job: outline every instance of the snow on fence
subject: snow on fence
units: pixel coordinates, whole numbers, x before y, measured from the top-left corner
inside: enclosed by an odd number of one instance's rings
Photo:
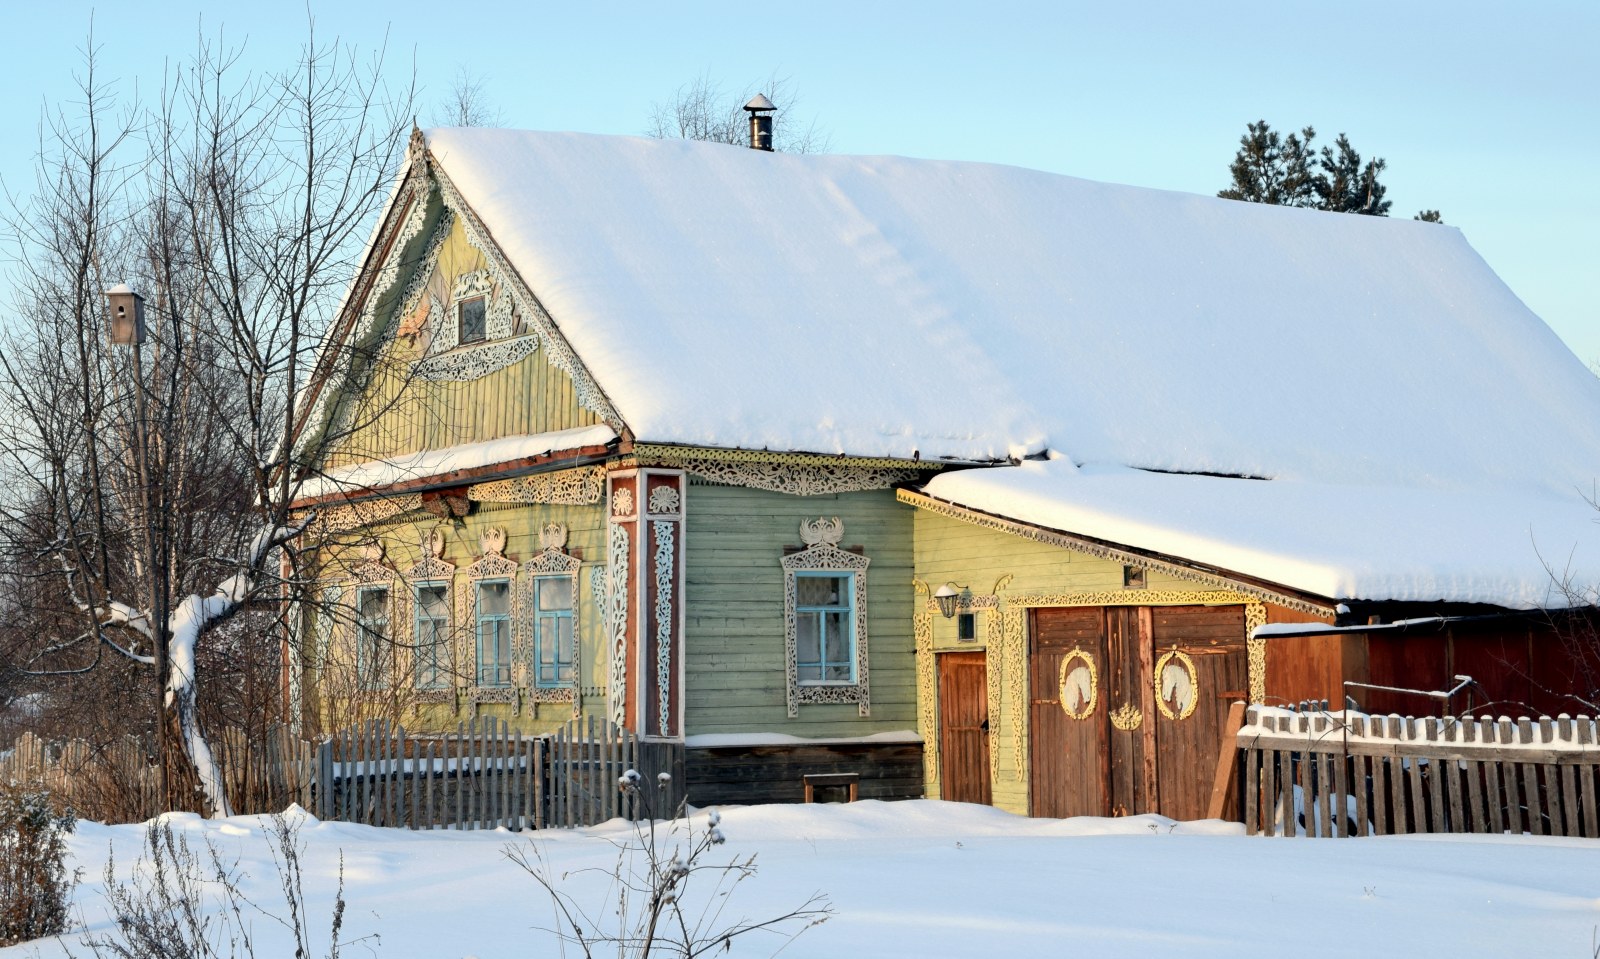
[[[1321,837],[1413,833],[1500,833],[1600,837],[1597,799],[1600,752],[1595,721],[1587,717],[1468,719],[1380,716],[1328,711],[1324,702],[1320,711],[1251,706],[1236,738],[1242,774],[1244,819],[1248,834]]]
[[[641,741],[635,734],[592,716],[571,721],[548,737],[529,737],[514,733],[504,722],[487,715],[459,725],[453,735],[412,737],[403,727],[380,720],[342,731],[316,748],[313,810],[320,818],[413,829],[524,829],[588,825],[619,817],[671,816],[684,795],[682,744]],[[617,782],[627,769],[638,770],[647,781],[643,796],[624,795]],[[660,774],[667,774],[666,789],[655,789]]]

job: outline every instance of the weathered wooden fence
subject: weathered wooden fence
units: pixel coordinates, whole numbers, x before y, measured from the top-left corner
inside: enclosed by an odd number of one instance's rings
[[[517,735],[495,717],[477,717],[445,736],[412,736],[402,727],[378,720],[344,731],[316,747],[313,811],[319,818],[416,829],[523,829],[588,825],[619,817],[671,816],[684,795],[682,745],[641,741],[632,733],[592,716],[570,722],[546,738]],[[640,793],[624,794],[617,781],[631,768],[645,780]],[[665,789],[656,788],[660,773],[670,774]]]
[[[1334,837],[1420,833],[1500,833],[1600,837],[1597,801],[1600,754],[1595,721],[1583,716],[1537,719],[1467,719],[1373,716],[1351,712],[1303,711],[1251,706],[1236,739],[1242,775],[1244,821],[1249,834]]]
[[[0,760],[0,782],[26,783],[48,789],[83,818],[109,822],[145,820],[169,808],[159,791],[159,770],[152,744],[130,736],[101,746],[81,740],[52,742],[24,732]],[[235,811],[244,814],[280,811],[291,803],[309,804],[311,793],[311,745],[295,737],[287,726],[275,725],[264,730],[222,729],[212,736],[213,750]],[[194,794],[193,773],[180,766],[172,770],[174,795]]]

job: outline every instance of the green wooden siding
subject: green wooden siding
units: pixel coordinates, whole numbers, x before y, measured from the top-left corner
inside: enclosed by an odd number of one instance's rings
[[[686,507],[686,644],[687,666],[686,733],[697,734],[775,732],[810,738],[848,737],[914,728],[916,694],[911,631],[912,509],[896,502],[891,490],[801,497],[744,488],[696,483],[689,490]],[[870,717],[859,717],[856,705],[801,704],[798,718],[787,717],[784,657],[784,575],[780,563],[786,546],[798,547],[801,519],[839,516],[844,522],[844,547],[862,546],[871,563],[867,574]]]
[[[949,581],[969,588],[975,597],[989,595],[1000,577],[1013,575],[1004,593],[1093,593],[1122,591],[1123,565],[982,527],[924,510],[915,511],[915,575],[933,590]],[[1015,684],[1001,684],[999,712],[990,709],[991,749],[996,759],[997,776],[992,783],[994,806],[1024,815],[1028,813],[1029,793],[1025,768],[1018,776],[1015,726],[1011,721],[1012,711],[1020,710],[1024,738],[1029,705],[1024,681],[1020,700],[1013,696]],[[957,641],[957,619],[932,614],[934,650],[987,649],[991,611],[976,612],[977,642]],[[1147,572],[1147,589],[1126,591],[1126,603],[1136,605],[1153,590],[1197,590],[1196,584],[1153,570]],[[937,749],[938,729],[920,729],[928,750]],[[927,782],[927,796],[940,796],[937,778]],[[987,667],[991,672],[999,668],[998,653],[990,651]],[[936,689],[924,689],[924,695],[936,696]],[[1021,754],[1026,762],[1027,753],[1025,740]]]

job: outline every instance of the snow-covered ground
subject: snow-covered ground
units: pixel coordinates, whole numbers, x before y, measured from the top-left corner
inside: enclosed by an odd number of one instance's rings
[[[1159,818],[1030,820],[985,807],[933,801],[887,803],[731,808],[721,815],[727,843],[712,850],[719,860],[757,853],[760,874],[739,887],[725,917],[759,919],[793,908],[817,890],[829,896],[837,916],[786,947],[784,957],[1054,955],[1107,957],[1292,955],[1312,956],[1589,957],[1600,925],[1600,842],[1526,837],[1431,837],[1331,840],[1249,838],[1235,824],[1179,823]],[[535,843],[575,897],[598,907],[605,877],[572,870],[611,867],[633,828],[619,821],[582,831],[417,833],[317,821],[305,818],[307,895],[326,906],[342,853],[347,887],[346,938],[381,933],[370,954],[409,957],[557,956],[549,936],[550,900],[532,879],[506,858],[507,847]],[[261,816],[212,821],[177,815],[170,822],[192,841],[208,836],[249,875],[248,894],[269,907],[276,900],[276,876]],[[114,847],[118,871],[126,875],[138,853],[143,827],[83,823],[70,844],[84,875],[75,900],[89,930],[107,929],[101,879],[108,848]],[[61,943],[37,943],[0,951],[0,958],[66,955]],[[257,955],[291,955],[273,946],[271,921],[256,921]],[[732,954],[770,956],[782,941],[747,939]],[[369,955],[365,944],[344,954]]]

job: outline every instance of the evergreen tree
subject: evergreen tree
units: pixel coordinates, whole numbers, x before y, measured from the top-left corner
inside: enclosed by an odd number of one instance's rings
[[[1311,146],[1316,131],[1308,126],[1298,134],[1290,133],[1285,139],[1264,120],[1248,125],[1248,133],[1241,138],[1239,151],[1230,168],[1234,184],[1217,195],[1223,198],[1290,206],[1316,206],[1316,198],[1312,184],[1311,162],[1314,155]]]
[[[1393,203],[1385,198],[1386,187],[1378,178],[1386,168],[1386,161],[1378,156],[1365,161],[1342,132],[1331,146],[1323,146],[1319,152],[1313,150],[1314,129],[1310,126],[1284,137],[1263,120],[1247,124],[1247,133],[1240,139],[1240,148],[1230,166],[1232,185],[1216,194],[1222,198],[1386,217]],[[1438,210],[1422,210],[1415,219],[1442,223]]]
[[[1376,157],[1365,163],[1359,153],[1353,148],[1345,134],[1340,133],[1333,147],[1323,146],[1318,165],[1321,172],[1314,178],[1313,187],[1318,199],[1316,208],[1329,211],[1385,216],[1392,204],[1383,198],[1387,189],[1378,180],[1378,176],[1386,167],[1385,160]]]

